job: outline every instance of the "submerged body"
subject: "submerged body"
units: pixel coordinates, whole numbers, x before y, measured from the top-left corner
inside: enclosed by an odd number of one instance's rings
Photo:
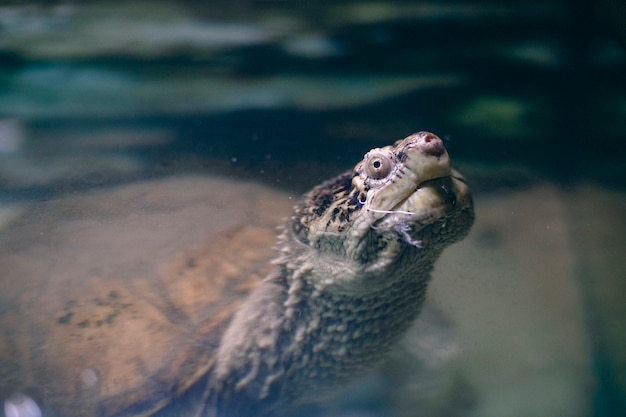
[[[39,378],[25,366],[18,371],[1,369],[12,353],[0,346],[0,377],[8,374],[23,391],[39,392],[52,415],[129,416],[133,415],[240,416],[280,415],[291,407],[323,399],[326,394],[377,365],[418,314],[434,262],[445,247],[467,235],[473,220],[471,197],[463,179],[451,169],[448,155],[439,137],[422,131],[385,148],[371,150],[354,169],[311,190],[294,208],[279,237],[276,258],[266,263],[267,249],[257,237],[268,233],[257,229],[244,241],[234,244],[242,229],[219,235],[219,244],[191,261],[182,259],[177,269],[161,272],[159,279],[128,280],[129,293],[108,271],[83,289],[97,296],[109,288],[110,304],[120,304],[112,320],[119,320],[128,312],[128,321],[140,320],[140,331],[125,338],[106,326],[106,317],[100,326],[89,328],[99,313],[97,306],[69,304],[69,296],[49,324],[53,328],[67,323],[77,324],[65,333],[77,341],[74,348],[84,362],[71,369],[58,369],[53,356],[33,364],[55,374],[59,386],[50,388],[49,376]],[[145,383],[109,396],[103,388],[115,382],[123,385],[123,367],[134,363],[160,341],[172,345],[159,372],[145,371]],[[141,318],[145,311],[130,298],[139,294],[151,304],[177,307],[167,320],[189,329],[186,338],[167,338],[151,320]],[[99,363],[97,349],[118,351],[118,362]],[[87,369],[96,376],[91,387],[76,386],[82,372]],[[195,283],[179,303],[176,291],[190,280]],[[134,343],[145,348],[135,353],[118,348],[120,343]],[[251,256],[237,253],[246,245]],[[43,338],[48,349],[56,347]],[[87,317],[76,323],[78,314]]]

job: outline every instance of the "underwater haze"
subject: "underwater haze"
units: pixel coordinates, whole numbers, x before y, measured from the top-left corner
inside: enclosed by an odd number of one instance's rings
[[[424,311],[385,364],[320,406],[305,410],[313,417],[544,417],[610,417],[626,415],[626,190],[626,6],[616,1],[407,1],[324,0],[313,2],[268,0],[160,1],[83,1],[6,2],[0,5],[0,237],[0,243],[17,240],[6,234],[16,222],[27,223],[54,203],[95,196],[113,207],[129,203],[121,190],[147,181],[162,186],[162,200],[176,210],[195,205],[193,189],[200,181],[224,181],[281,195],[281,209],[266,208],[280,218],[304,191],[354,166],[368,151],[420,131],[432,131],[443,139],[454,165],[466,178],[474,198],[476,222],[468,238],[446,250],[435,266]],[[28,366],[5,359],[24,356],[10,350],[12,334],[0,337],[0,392],[6,417],[37,417],[46,406],[36,380],[29,380],[17,402],[8,370]],[[89,259],[88,246],[77,246],[76,259]],[[61,214],[51,217],[50,231],[63,225]],[[96,375],[82,374],[84,384],[98,384]],[[54,252],[37,250],[38,262]],[[245,199],[229,210],[244,212]],[[0,316],[16,307],[0,304]],[[195,229],[191,217],[183,228]]]

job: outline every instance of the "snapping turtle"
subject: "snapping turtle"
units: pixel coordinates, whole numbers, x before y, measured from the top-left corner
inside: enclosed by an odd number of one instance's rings
[[[423,131],[383,148],[372,149],[353,170],[315,187],[296,204],[282,229],[274,255],[274,227],[290,201],[284,195],[264,188],[221,180],[190,179],[128,186],[112,191],[52,202],[15,221],[0,235],[0,386],[6,417],[63,416],[244,416],[279,415],[290,407],[322,399],[343,383],[376,366],[420,311],[432,265],[445,247],[467,235],[473,221],[472,201],[464,179],[450,168],[449,157],[439,137]]]

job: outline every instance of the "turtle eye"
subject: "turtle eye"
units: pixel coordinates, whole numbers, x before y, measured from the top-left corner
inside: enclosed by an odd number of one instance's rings
[[[368,176],[376,180],[385,178],[389,175],[393,167],[394,163],[389,156],[383,153],[374,153],[376,154],[369,155],[366,162],[366,172]]]

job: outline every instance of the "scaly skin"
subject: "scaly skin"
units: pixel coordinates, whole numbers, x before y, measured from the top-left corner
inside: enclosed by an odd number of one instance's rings
[[[296,206],[279,240],[279,256],[275,261],[276,269],[248,299],[223,336],[217,356],[217,363],[210,376],[206,415],[219,416],[279,415],[291,406],[321,400],[338,386],[375,367],[417,316],[423,301],[433,264],[444,248],[466,236],[473,222],[473,210],[470,194],[463,178],[451,168],[449,158],[441,140],[431,133],[421,132],[386,147],[369,151],[355,169],[312,189]]]
[[[418,314],[434,262],[445,247],[467,235],[473,220],[471,199],[465,181],[453,171],[442,141],[431,133],[418,133],[385,148],[371,150],[354,169],[316,187],[297,204],[283,229],[274,262],[270,265],[276,215],[283,208],[282,195],[261,187],[205,178],[169,180],[157,184],[141,183],[38,205],[4,229],[0,241],[0,263],[3,267],[0,285],[0,401],[15,415],[36,417],[41,409],[46,417],[201,417],[236,417],[296,415],[290,407],[321,400],[342,384],[376,366]]]

